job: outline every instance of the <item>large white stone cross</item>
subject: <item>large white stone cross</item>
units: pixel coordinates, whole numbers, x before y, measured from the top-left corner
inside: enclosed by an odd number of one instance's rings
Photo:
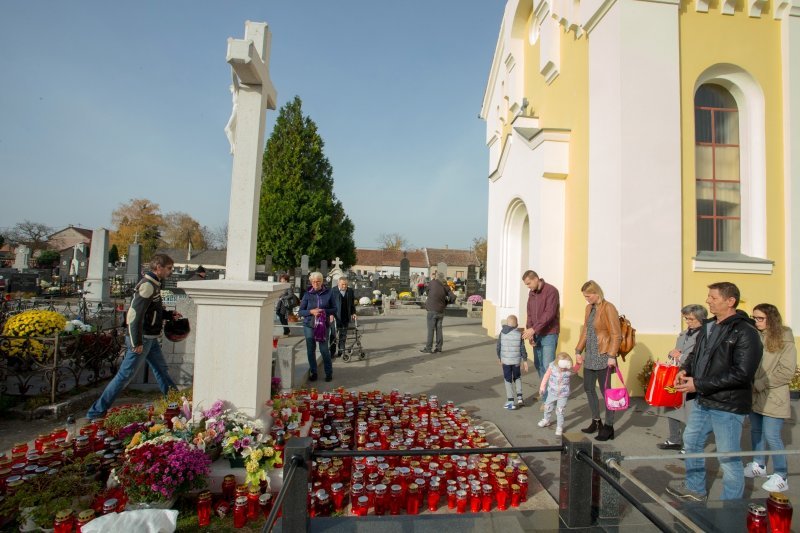
[[[266,109],[276,109],[276,93],[269,76],[268,67],[270,35],[266,24],[247,21],[244,40],[228,39],[227,61],[233,69],[235,93],[235,115],[226,128],[233,143],[233,163],[225,279],[178,282],[197,305],[196,320],[192,327],[195,338],[193,397],[196,412],[207,408],[217,399],[227,400],[236,408],[252,416],[265,416],[265,403],[270,393],[273,352],[274,304],[288,284],[255,281],[255,261]]]
[[[228,243],[226,263],[226,279],[238,281],[254,280],[257,232],[252,230],[257,227],[261,184],[265,126],[265,109],[276,109],[276,91],[269,76],[269,53],[271,36],[266,23],[247,21],[245,25],[245,39],[228,38],[227,60],[234,72],[234,107],[235,119],[232,126],[233,150],[233,162],[228,231]]]

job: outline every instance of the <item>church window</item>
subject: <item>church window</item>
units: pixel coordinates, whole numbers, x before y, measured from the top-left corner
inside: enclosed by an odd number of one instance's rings
[[[695,166],[697,225],[697,251],[740,253],[741,249],[741,236],[742,230],[739,121],[739,112],[736,101],[727,89],[717,84],[707,83],[700,86],[695,95]]]

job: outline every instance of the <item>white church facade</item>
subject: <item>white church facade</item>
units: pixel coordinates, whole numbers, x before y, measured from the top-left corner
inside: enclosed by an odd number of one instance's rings
[[[524,321],[527,290],[521,283],[521,273],[530,268],[559,289],[562,303],[559,349],[572,353],[578,340],[585,304],[579,289],[588,278],[597,281],[609,298],[637,327],[637,347],[622,367],[631,388],[637,389],[635,377],[648,357],[664,358],[682,327],[680,309],[684,304],[705,302],[708,283],[728,280],[740,286],[744,311],[763,301],[776,304],[797,334],[800,328],[800,157],[800,92],[800,0],[722,0],[508,0],[480,114],[487,126],[489,200],[487,287],[483,325],[494,336],[507,315],[516,314]]]

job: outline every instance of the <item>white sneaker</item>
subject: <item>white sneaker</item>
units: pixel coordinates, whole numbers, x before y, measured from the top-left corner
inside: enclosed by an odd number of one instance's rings
[[[780,474],[772,474],[768,479],[762,486],[762,490],[763,489],[768,492],[784,492],[788,490],[788,481],[783,478]]]
[[[503,407],[506,409],[511,410],[516,410],[517,408],[513,401],[509,401],[505,403]]]
[[[749,478],[760,477],[766,477],[767,473],[764,467],[761,466],[755,462],[749,462],[744,468],[744,476]]]
[[[555,436],[561,436],[563,432],[563,431],[562,427],[558,426],[555,431]]]
[[[537,423],[538,427],[547,427],[551,425],[551,423],[550,421],[546,419],[543,419]]]

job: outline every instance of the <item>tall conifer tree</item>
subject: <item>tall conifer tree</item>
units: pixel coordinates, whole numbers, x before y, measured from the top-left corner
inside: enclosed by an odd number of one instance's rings
[[[297,97],[282,107],[264,153],[262,190],[260,200],[257,257],[259,264],[267,255],[272,254],[273,265],[279,268],[290,268],[300,265],[301,255],[308,254],[311,265],[318,265],[323,258],[330,261],[338,256],[347,267],[355,263],[354,225],[345,213],[342,205],[333,192],[332,168],[323,150],[324,144],[315,124],[309,117],[303,117],[301,99]]]

